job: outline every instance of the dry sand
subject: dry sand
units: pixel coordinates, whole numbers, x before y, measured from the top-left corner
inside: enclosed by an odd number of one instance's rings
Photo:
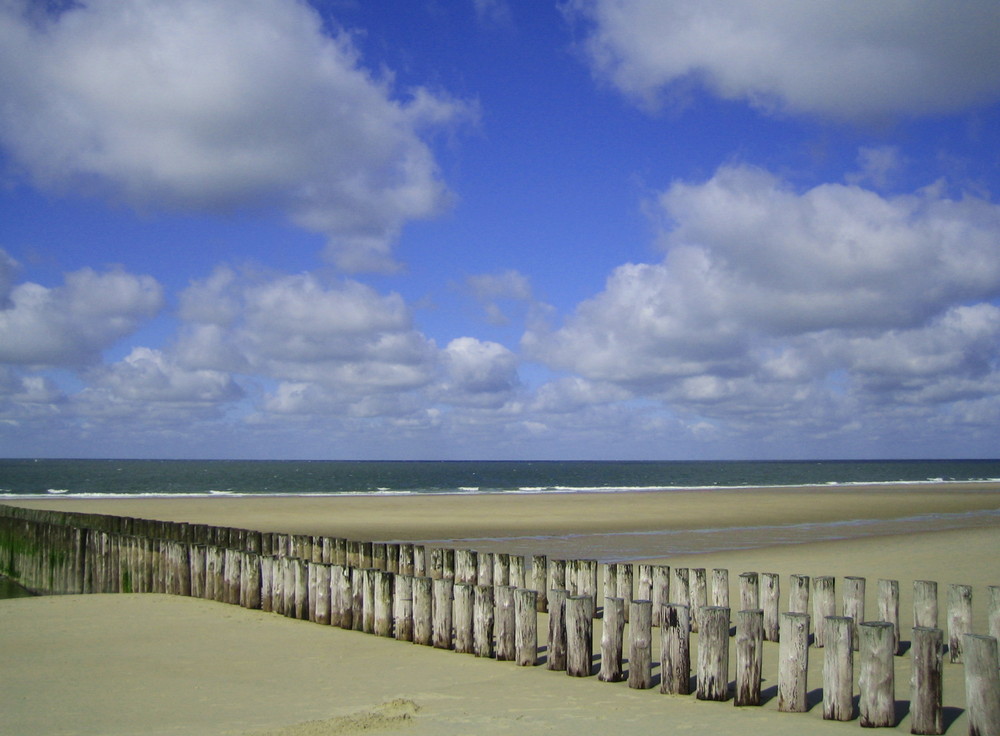
[[[720,734],[843,734],[858,724],[823,722],[821,704],[804,714],[783,714],[776,711],[776,645],[765,646],[765,706],[741,708],[598,681],[427,648],[205,601],[154,595],[91,595],[0,601],[0,732],[14,734],[279,734],[283,736],[360,733],[457,734],[544,733],[575,735],[603,730],[633,734],[700,732]],[[905,641],[913,579],[939,580],[942,616],[947,582],[975,585],[975,629],[986,631],[986,585],[1000,583],[1000,516],[976,512],[1000,510],[1000,491],[991,484],[958,489],[935,486],[516,496],[278,499],[245,498],[106,500],[45,499],[28,505],[374,539],[475,539],[474,548],[615,558],[644,557],[677,565],[730,568],[734,599],[737,573],[746,570],[787,574],[863,575],[869,578],[869,612],[873,610],[875,581],[881,577],[900,580]],[[946,664],[945,698],[948,733],[967,733],[962,667]],[[898,732],[908,733],[909,658],[897,658]],[[820,698],[822,650],[813,649],[809,678],[814,703]],[[707,547],[754,543],[755,549],[676,554],[707,537]],[[817,523],[852,522],[836,528],[854,537],[835,541],[801,542],[831,529]]]

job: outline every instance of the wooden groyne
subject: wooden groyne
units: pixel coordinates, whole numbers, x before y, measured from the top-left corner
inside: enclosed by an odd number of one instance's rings
[[[809,690],[821,685],[823,718],[888,728],[897,725],[897,689],[908,686],[911,733],[943,734],[942,680],[945,667],[963,667],[970,734],[1000,736],[1000,585],[980,592],[960,583],[940,586],[946,600],[942,615],[938,611],[938,583],[913,580],[913,615],[900,616],[898,581],[843,577],[841,615],[837,617],[836,578],[793,575],[787,579],[787,606],[781,606],[781,578],[777,574],[753,571],[738,573],[740,609],[730,610],[729,570],[557,559],[412,544],[281,533],[87,513],[49,511],[0,505],[0,573],[41,594],[161,593],[202,598],[408,642],[557,671],[611,682],[626,681],[632,689],[653,689],[653,628],[660,628],[660,691],[748,707],[760,706],[764,641],[778,642],[777,698],[779,711],[798,712],[810,709]],[[894,669],[903,652],[900,632],[910,630],[911,682],[898,683]],[[986,601],[988,631],[972,631],[972,602]],[[808,682],[810,654],[823,657],[822,683]],[[602,619],[599,664],[595,664],[595,619]],[[863,620],[867,604],[878,613],[875,621]],[[548,612],[547,627],[539,631],[539,615]]]

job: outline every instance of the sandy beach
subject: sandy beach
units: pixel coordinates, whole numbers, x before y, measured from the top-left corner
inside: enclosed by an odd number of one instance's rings
[[[763,707],[740,708],[615,684],[447,652],[206,601],[157,595],[88,595],[0,601],[0,644],[6,656],[0,682],[4,734],[343,734],[365,732],[428,734],[530,733],[580,734],[608,730],[639,734],[686,732],[802,734],[844,733],[859,725],[821,720],[822,650],[812,649],[809,685],[814,703],[807,714],[779,714],[775,697],[777,645],[765,646]],[[900,580],[903,639],[908,642],[913,579],[938,580],[942,620],[948,582],[974,585],[974,631],[986,633],[986,586],[1000,584],[1000,490],[992,483],[959,487],[907,486],[720,490],[660,493],[339,498],[47,499],[16,504],[376,540],[444,541],[479,549],[614,559],[658,559],[672,565],[730,569],[733,600],[739,571],[779,572],[784,590],[790,574],[868,577],[868,611],[874,612],[874,584],[880,577]],[[965,733],[963,667],[945,664],[946,732]],[[897,731],[908,734],[909,656],[896,663]],[[654,662],[658,659],[658,634],[654,629]]]

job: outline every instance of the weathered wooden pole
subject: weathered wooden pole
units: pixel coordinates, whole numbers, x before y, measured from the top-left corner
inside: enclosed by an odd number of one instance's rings
[[[761,608],[759,590],[759,578],[757,572],[744,572],[739,575],[740,610],[750,610]]]
[[[565,671],[567,662],[566,605],[567,591],[563,589],[553,589],[549,590],[548,602],[549,624],[547,655],[547,669],[557,671]]]
[[[386,570],[375,571],[374,578],[375,591],[374,600],[375,604],[374,631],[375,636],[390,637],[394,636],[393,624],[394,620],[393,611],[393,595],[395,584],[394,580],[395,574]]]
[[[474,583],[456,582],[454,588],[453,620],[455,632],[455,652],[470,654],[474,652]],[[456,554],[456,581],[462,567],[460,563],[460,557]]]
[[[428,576],[427,553],[425,545],[415,544],[413,548],[414,558],[414,570],[413,574],[415,578]]]
[[[485,552],[479,552],[477,555],[477,585],[493,586],[494,582],[494,557],[493,553]]]
[[[444,549],[436,547],[430,549],[428,555],[428,575],[433,579],[443,579],[444,575]]]
[[[728,700],[729,641],[730,609],[722,607],[706,607],[702,608],[698,650],[698,665],[696,697],[700,700],[723,701]]]
[[[781,615],[780,632],[778,684],[778,710],[782,712],[805,712],[807,708],[807,692],[809,615],[800,613],[785,613]]]
[[[526,556],[513,554],[510,557],[510,572],[509,577],[510,581],[510,585],[516,589],[526,588]]]
[[[862,577],[849,576],[844,578],[844,595],[843,608],[844,616],[852,619],[853,641],[855,650],[859,650],[860,640],[859,625],[865,621],[865,599],[866,579]]]
[[[206,549],[204,545],[199,544],[190,546],[189,554],[191,585],[191,597],[205,598],[206,568]],[[137,547],[140,556],[139,569],[141,578],[145,577],[142,573],[143,564],[142,560],[143,554],[143,540],[139,539]],[[262,610],[270,610],[270,600],[267,608]],[[270,585],[268,579],[268,595],[270,591]],[[143,592],[145,592],[145,582],[143,582]],[[263,607],[263,589],[262,591],[262,609]]]
[[[330,594],[331,586],[329,565],[323,564],[311,565],[315,581],[313,601],[314,615],[313,620],[318,623],[329,625],[331,620],[331,601]]]
[[[538,647],[537,640],[537,593],[532,589],[522,588],[515,589],[515,663],[520,666],[532,667],[536,664]]]
[[[399,565],[401,574],[410,577],[414,576],[414,547],[413,543],[402,543],[400,546],[400,558]]]
[[[566,671],[569,676],[584,677],[590,676],[593,656],[593,599],[588,595],[568,596],[566,603],[566,625],[567,647]]]
[[[994,585],[988,587],[988,611],[987,616],[988,634],[1000,641],[1000,586]]]
[[[350,599],[352,630],[360,631],[364,631],[364,601],[365,581],[366,575],[364,568],[350,568],[351,580],[351,601]]]
[[[823,648],[826,638],[826,618],[836,616],[835,577],[830,576],[817,576],[812,579],[812,601],[814,636],[814,646]]]
[[[853,661],[854,651],[853,640],[853,621],[847,617],[831,617],[825,620],[825,645],[823,669],[823,718],[827,720],[848,721],[854,717],[853,693],[854,666]]]
[[[965,634],[964,639],[966,703],[968,715],[970,736],[1000,736],[1000,662],[998,662],[998,642],[994,637],[974,634]]]
[[[509,553],[496,553],[493,555],[494,565],[493,582],[494,586],[510,586],[510,557]]]
[[[948,590],[948,607],[947,618],[949,641],[949,658],[952,663],[963,663],[963,654],[964,636],[972,632],[972,589],[971,585],[951,584]]]
[[[442,578],[434,581],[432,586],[433,604],[432,608],[433,622],[433,644],[435,648],[444,649],[451,649],[453,645],[453,629],[452,625],[453,615],[453,579]]]
[[[693,626],[693,621],[696,615],[690,609],[690,579],[689,568],[685,567],[674,567],[671,572],[670,595],[670,603],[687,606],[689,607],[689,625]]]
[[[724,607],[730,607],[729,574],[728,569],[716,568],[712,572],[712,585],[711,604],[715,606]]]
[[[689,602],[692,613],[692,631],[701,631],[701,617],[703,609],[708,605],[708,594],[707,587],[706,572],[704,568],[689,568],[689,594],[690,598]]]
[[[653,626],[661,626],[662,611],[663,606],[669,603],[670,581],[670,566],[666,565],[655,565],[653,568],[653,588],[652,592],[653,614]]]
[[[878,583],[878,620],[892,624],[894,631],[894,642],[893,651],[894,655],[900,654],[899,594],[899,584],[898,580],[880,579]]]
[[[513,661],[516,655],[515,646],[515,633],[516,619],[514,607],[514,588],[508,585],[496,585],[494,589],[496,613],[495,624],[496,650],[495,656],[498,661]]]
[[[860,628],[862,641],[860,647],[859,696],[860,722],[863,727],[895,727],[894,646],[894,629],[891,623],[879,621],[861,623]]]
[[[362,580],[363,588],[362,631],[370,634],[374,633],[375,627],[375,568],[368,568],[362,571],[364,574]]]
[[[810,613],[810,577],[802,574],[791,574],[789,582],[789,595],[788,612]]]
[[[912,662],[910,715],[911,719],[911,733],[915,734],[936,736],[944,732],[943,721],[943,631],[937,628],[913,627],[911,644]]]
[[[350,576],[349,570],[340,564],[331,567],[331,624],[347,630],[352,629],[352,596]]]
[[[532,556],[532,571],[531,573],[532,583],[531,587],[537,592],[536,601],[537,612],[547,612],[548,590],[547,582],[548,576],[548,564],[547,555],[537,554]]]
[[[764,636],[766,641],[778,641],[780,636],[779,621],[780,595],[780,576],[776,573],[760,573],[760,607],[764,613]]]
[[[387,571],[394,574],[398,574],[400,571],[400,543],[386,543],[386,567]]]
[[[412,575],[400,573],[394,576],[393,605],[393,628],[396,640],[407,641],[413,641],[412,594]]]
[[[690,659],[690,621],[689,610],[686,605],[668,604],[663,607],[661,618],[661,693],[674,694],[689,694],[691,666]]]
[[[761,691],[763,640],[763,611],[760,609],[737,611],[736,640],[736,688],[734,706],[757,706],[761,704]]]
[[[652,565],[644,563],[640,563],[637,567],[636,590],[634,598],[637,600],[652,600]]]
[[[548,566],[548,590],[567,590],[568,595],[568,590],[566,574],[566,560],[560,559],[550,559]]]
[[[242,552],[241,571],[241,584],[240,588],[241,596],[240,605],[249,609],[257,609],[261,607],[262,592],[261,555],[256,552]]]
[[[616,577],[616,597],[621,598],[624,604],[624,614],[626,623],[629,619],[630,611],[630,606],[633,599],[634,571],[633,563],[619,563],[615,565]]]
[[[628,687],[635,689],[649,689],[652,685],[652,603],[648,600],[633,600],[630,605],[629,628],[629,656]]]
[[[428,646],[433,645],[433,611],[432,578],[426,577],[415,577],[412,584],[413,596],[413,643]]]
[[[604,599],[604,612],[601,642],[601,666],[598,675],[598,679],[605,682],[618,682],[624,679],[622,662],[623,654],[623,638],[625,622],[623,599],[611,596]]]
[[[494,588],[489,585],[477,585],[474,589],[473,616],[473,652],[478,657],[492,658],[494,654],[494,619],[495,615]]]

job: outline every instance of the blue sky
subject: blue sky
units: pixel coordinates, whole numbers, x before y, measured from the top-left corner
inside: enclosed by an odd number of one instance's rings
[[[1000,9],[992,0],[957,3],[613,0],[509,1],[84,0],[80,2],[1,0],[0,28],[0,456],[128,457],[677,459],[995,456],[1000,412]]]

